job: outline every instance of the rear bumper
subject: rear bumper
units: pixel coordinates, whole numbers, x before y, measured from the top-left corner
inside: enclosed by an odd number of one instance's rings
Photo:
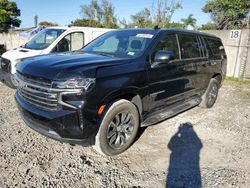
[[[48,112],[38,109],[27,103],[16,93],[15,99],[16,98],[18,108],[21,114],[21,116],[25,123],[32,129],[41,134],[45,136],[64,143],[77,144],[85,146],[89,146],[94,144],[95,140],[96,131],[96,125],[84,119],[84,127],[80,129],[79,122],[79,118],[78,114],[79,112],[71,110],[63,110],[56,112]]]

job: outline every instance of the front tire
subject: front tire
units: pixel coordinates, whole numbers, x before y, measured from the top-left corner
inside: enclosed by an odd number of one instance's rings
[[[200,107],[207,108],[211,108],[215,103],[217,99],[219,88],[219,83],[217,79],[213,78],[210,81],[209,85],[206,91],[203,95],[202,97],[202,101],[199,105]]]
[[[96,140],[95,142],[94,149],[98,151],[99,153],[110,156],[117,155],[123,152],[129,148],[133,143],[138,131],[140,123],[138,110],[134,104],[127,100],[122,99],[113,103],[109,108],[106,113],[102,121],[98,132],[96,136]]]

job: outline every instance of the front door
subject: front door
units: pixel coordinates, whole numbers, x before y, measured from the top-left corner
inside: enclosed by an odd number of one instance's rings
[[[166,33],[160,40],[152,52],[151,58],[151,66],[148,71],[149,83],[149,97],[150,105],[149,110],[152,112],[159,110],[163,107],[183,99],[183,94],[185,87],[187,81],[186,78],[185,64],[181,60],[180,53],[180,49],[178,43],[177,35],[174,33]],[[164,65],[153,67],[155,54],[160,50],[173,52],[174,58],[170,61]]]

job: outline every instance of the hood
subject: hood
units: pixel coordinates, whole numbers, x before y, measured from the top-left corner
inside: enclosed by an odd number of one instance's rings
[[[28,58],[21,62],[17,67],[17,71],[21,72],[22,74],[26,74],[31,76],[44,78],[52,80],[56,78],[60,74],[66,73],[69,74],[72,72],[80,72],[85,75],[92,76],[96,75],[87,75],[98,67],[111,66],[120,64],[129,63],[132,59],[126,59],[107,56],[95,54],[86,53],[80,52],[82,53],[66,53],[50,55],[44,55]]]
[[[39,55],[43,52],[40,50],[34,50],[23,48],[18,48],[16,49],[10,50],[6,52],[2,55],[2,57],[8,59],[12,62],[16,61],[17,60],[25,58],[34,56]]]

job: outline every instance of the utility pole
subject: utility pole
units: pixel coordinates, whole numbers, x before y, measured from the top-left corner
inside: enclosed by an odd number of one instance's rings
[[[38,25],[38,15],[35,15],[34,18],[34,26],[37,27]]]

